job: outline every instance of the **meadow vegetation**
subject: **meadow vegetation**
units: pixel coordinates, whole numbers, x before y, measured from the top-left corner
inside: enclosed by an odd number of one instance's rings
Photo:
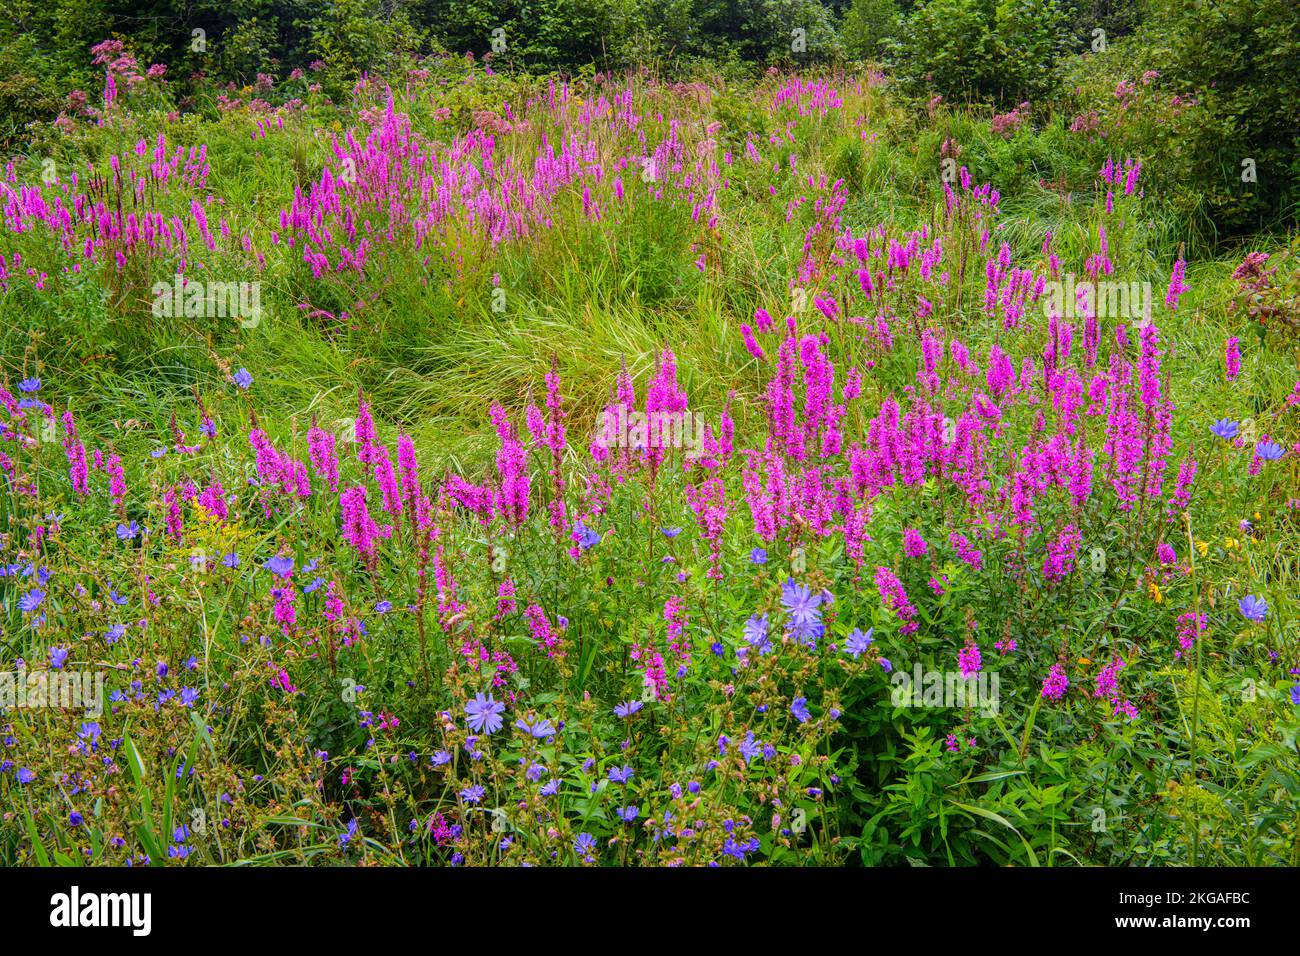
[[[421,50],[420,17],[375,19],[358,0],[266,41],[287,62],[238,75],[259,46],[246,23],[213,48],[212,76],[176,81],[150,58],[171,48],[157,36],[107,38],[27,79],[31,120],[12,132],[0,197],[0,671],[1,862],[6,864],[897,865],[1300,864],[1300,659],[1295,593],[1300,573],[1300,327],[1286,103],[1248,103],[1244,74],[1213,89],[1178,64],[1206,58],[1191,29],[1154,3],[1140,23],[1113,13],[1114,47],[1088,52],[1087,16],[1065,4],[977,4],[817,6],[830,52],[802,65],[742,44],[739,63],[666,67],[645,35],[629,35],[603,69],[555,73],[596,56],[545,17],[514,63]],[[23,11],[63,37],[69,10],[58,3]],[[501,11],[466,2],[481,18],[444,19],[488,37]],[[926,72],[898,51],[944,49],[957,43]],[[1016,49],[1051,65],[1050,75],[1007,64]],[[1237,3],[1215,13],[1225,58]],[[55,701],[74,674],[92,695]]]

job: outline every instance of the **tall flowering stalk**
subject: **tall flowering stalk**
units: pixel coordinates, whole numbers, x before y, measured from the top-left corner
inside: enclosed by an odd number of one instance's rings
[[[545,413],[534,405],[527,409],[527,424],[535,446],[549,455],[548,475],[551,479],[552,497],[548,504],[550,525],[559,540],[567,530],[567,512],[564,495],[565,483],[562,472],[562,459],[566,445],[565,416],[561,394],[557,361],[553,356],[551,368],[545,378],[547,392]]]
[[[1228,339],[1225,346],[1225,377],[1228,382],[1233,382],[1239,376],[1241,369],[1241,356],[1238,337],[1234,336]]]
[[[398,440],[398,469],[400,477],[400,495],[411,523],[413,533],[425,530],[430,526],[431,518],[429,502],[422,489],[414,443],[409,435],[401,434]]]
[[[526,452],[505,410],[498,402],[490,408],[490,416],[501,444],[496,456],[498,479],[496,493],[498,511],[503,515],[511,526],[517,529],[523,526],[529,517],[530,478],[527,467]]]
[[[1189,289],[1184,281],[1186,265],[1185,261],[1181,257],[1174,263],[1165,299],[1165,306],[1172,311],[1177,309],[1181,296]]]
[[[340,496],[340,506],[342,517],[342,533],[344,538],[361,556],[369,570],[373,573],[377,567],[377,542],[383,535],[371,516],[367,504],[367,488],[359,485],[345,490]]]
[[[84,496],[89,494],[87,461],[84,444],[80,440],[71,411],[65,411],[62,417],[65,434],[64,448],[69,467],[69,476],[73,490],[76,494]]]
[[[339,479],[338,462],[336,450],[336,439],[332,433],[313,425],[307,436],[309,451],[309,459],[317,475],[326,481],[331,491],[337,494]]]

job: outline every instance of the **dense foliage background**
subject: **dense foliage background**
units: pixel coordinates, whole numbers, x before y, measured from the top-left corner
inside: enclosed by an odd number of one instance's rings
[[[489,58],[497,71],[619,71],[635,64],[680,77],[720,70],[736,75],[769,67],[877,62],[922,101],[935,92],[952,102],[980,102],[1006,109],[1028,100],[1038,110],[1093,102],[1135,68],[1159,70],[1166,95],[1126,137],[1158,160],[1182,194],[1187,219],[1201,231],[1231,235],[1294,218],[1300,172],[1300,7],[1288,0],[680,0],[329,0],[208,0],[143,3],[108,0],[15,0],[0,17],[0,114],[8,125],[0,134],[12,145],[28,123],[57,113],[70,86],[89,90],[100,85],[88,48],[106,36],[127,40],[142,62],[165,62],[181,103],[197,93],[199,78],[245,86],[267,71],[283,73],[321,61],[327,65],[324,87],[337,95],[362,73],[387,71],[412,57],[445,50]],[[1229,195],[1222,182],[1250,158],[1259,172],[1258,187],[1244,195]],[[1173,96],[1199,103],[1194,119],[1181,122],[1168,104]]]

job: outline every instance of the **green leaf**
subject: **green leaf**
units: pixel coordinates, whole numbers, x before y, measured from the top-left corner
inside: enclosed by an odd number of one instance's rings
[[[1031,866],[1036,867],[1040,866],[1037,856],[1027,840],[1019,830],[1004,817],[993,811],[983,808],[951,801],[953,806],[964,811],[980,816],[998,823],[1010,830],[1020,838],[1025,849]]]
[[[992,771],[966,778],[951,786],[959,786],[966,783],[979,783],[995,781],[1027,773],[1029,771],[1022,769],[1011,769],[1013,770]]]
[[[42,868],[51,866],[49,857],[40,839],[34,820],[28,807],[24,806],[23,810],[25,826],[32,843],[33,851]]]

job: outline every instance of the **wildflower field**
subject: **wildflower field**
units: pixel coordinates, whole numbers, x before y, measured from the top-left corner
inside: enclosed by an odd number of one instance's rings
[[[1215,245],[1184,229],[1176,178],[1140,148],[1151,128],[1176,132],[1202,108],[1144,69],[1073,104],[992,109],[903,96],[888,73],[862,63],[671,80],[650,69],[533,75],[461,55],[428,57],[329,91],[322,63],[173,97],[166,72],[109,38],[87,53],[105,82],[13,145],[0,190],[0,864],[603,866],[1012,865],[1016,866],[1300,864],[1300,480],[1297,246],[1276,230]]]

